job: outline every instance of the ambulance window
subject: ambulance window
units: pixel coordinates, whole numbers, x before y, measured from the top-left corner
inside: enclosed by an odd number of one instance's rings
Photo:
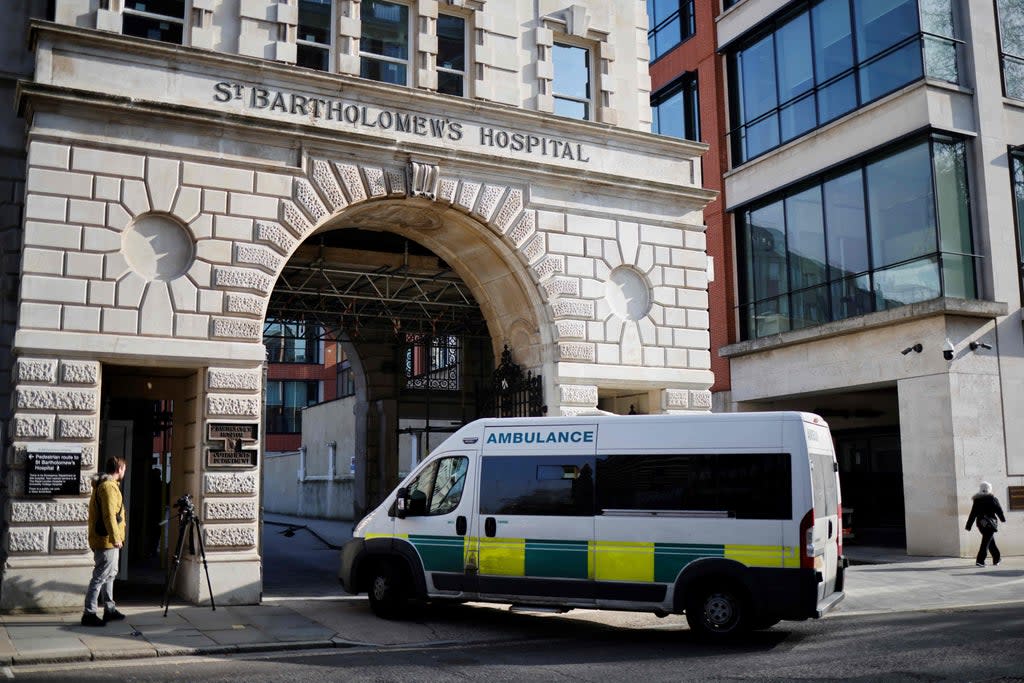
[[[481,479],[480,510],[483,514],[566,516],[588,516],[593,514],[593,461],[590,457],[564,456],[544,456],[522,457],[489,456],[483,459]]]
[[[452,457],[439,460],[438,471],[428,514],[445,514],[457,508],[461,500],[468,468],[468,458],[462,457]]]
[[[836,475],[832,456],[824,453],[811,453],[810,456],[815,516],[819,518],[837,514],[838,504],[838,493],[836,485]]]
[[[424,505],[421,515],[437,515],[446,514],[456,509],[461,501],[468,465],[468,457],[445,457],[429,463],[407,487],[415,511],[415,505]]]
[[[610,510],[719,512],[741,519],[791,519],[791,494],[790,455],[781,453],[755,454],[716,453],[712,454],[646,454],[601,456],[597,462],[597,505],[598,515]]]

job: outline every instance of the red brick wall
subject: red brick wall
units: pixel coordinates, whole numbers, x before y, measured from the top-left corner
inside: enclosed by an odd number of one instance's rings
[[[723,193],[722,175],[728,166],[724,71],[724,60],[716,53],[715,18],[718,12],[718,2],[697,1],[696,6],[696,34],[650,66],[653,93],[687,72],[697,72],[701,141],[710,146],[702,159],[703,187]],[[709,307],[711,351],[711,367],[715,378],[712,391],[724,391],[730,389],[729,361],[718,356],[718,348],[737,340],[734,310],[734,272],[733,237],[730,218],[724,211],[724,194],[720,195],[704,209],[708,253],[714,260],[715,280],[709,284]]]

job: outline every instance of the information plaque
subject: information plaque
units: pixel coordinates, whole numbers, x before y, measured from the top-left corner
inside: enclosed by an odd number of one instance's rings
[[[1024,486],[1008,486],[1008,511],[1020,511],[1024,510]]]
[[[73,452],[44,452],[28,451],[26,460],[25,495],[32,496],[78,495],[81,469],[81,451]]]
[[[209,423],[207,437],[208,441],[219,441],[222,445],[206,450],[206,466],[212,468],[251,468],[257,466],[258,438],[258,425],[253,423]]]
[[[228,468],[238,467],[239,468],[248,468],[255,467],[257,463],[257,450],[230,451],[209,449],[206,451],[207,457],[206,467],[215,468],[221,467]]]

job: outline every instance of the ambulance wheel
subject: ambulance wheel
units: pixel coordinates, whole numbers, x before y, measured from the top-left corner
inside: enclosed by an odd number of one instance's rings
[[[726,583],[708,583],[694,587],[688,591],[685,609],[686,618],[690,628],[697,636],[707,640],[720,641],[727,640],[747,630],[750,616],[748,604],[742,592],[734,585]]]
[[[386,561],[381,561],[371,570],[368,590],[370,606],[375,615],[382,618],[389,619],[399,618],[406,613],[409,601],[407,588],[408,582],[403,580],[405,573],[392,562]]]

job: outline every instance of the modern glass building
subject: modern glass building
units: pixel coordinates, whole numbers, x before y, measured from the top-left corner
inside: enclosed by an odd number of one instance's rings
[[[916,555],[973,555],[977,538],[962,528],[980,480],[990,481],[1011,516],[1019,515],[1024,474],[1024,425],[1017,417],[1024,402],[1024,337],[1021,314],[1021,146],[1024,142],[1021,42],[1024,4],[1016,0],[965,2],[950,0],[738,0],[717,7],[715,46],[728,92],[719,109],[727,122],[728,160],[723,176],[726,242],[732,242],[734,296],[712,300],[712,315],[721,306],[734,323],[728,343],[712,349],[729,364],[730,384],[714,394],[715,410],[798,409],[818,412],[829,421],[836,439],[847,520],[854,533],[848,541],[897,545]],[[1011,552],[1024,553],[1024,535],[1009,523],[999,542]]]

